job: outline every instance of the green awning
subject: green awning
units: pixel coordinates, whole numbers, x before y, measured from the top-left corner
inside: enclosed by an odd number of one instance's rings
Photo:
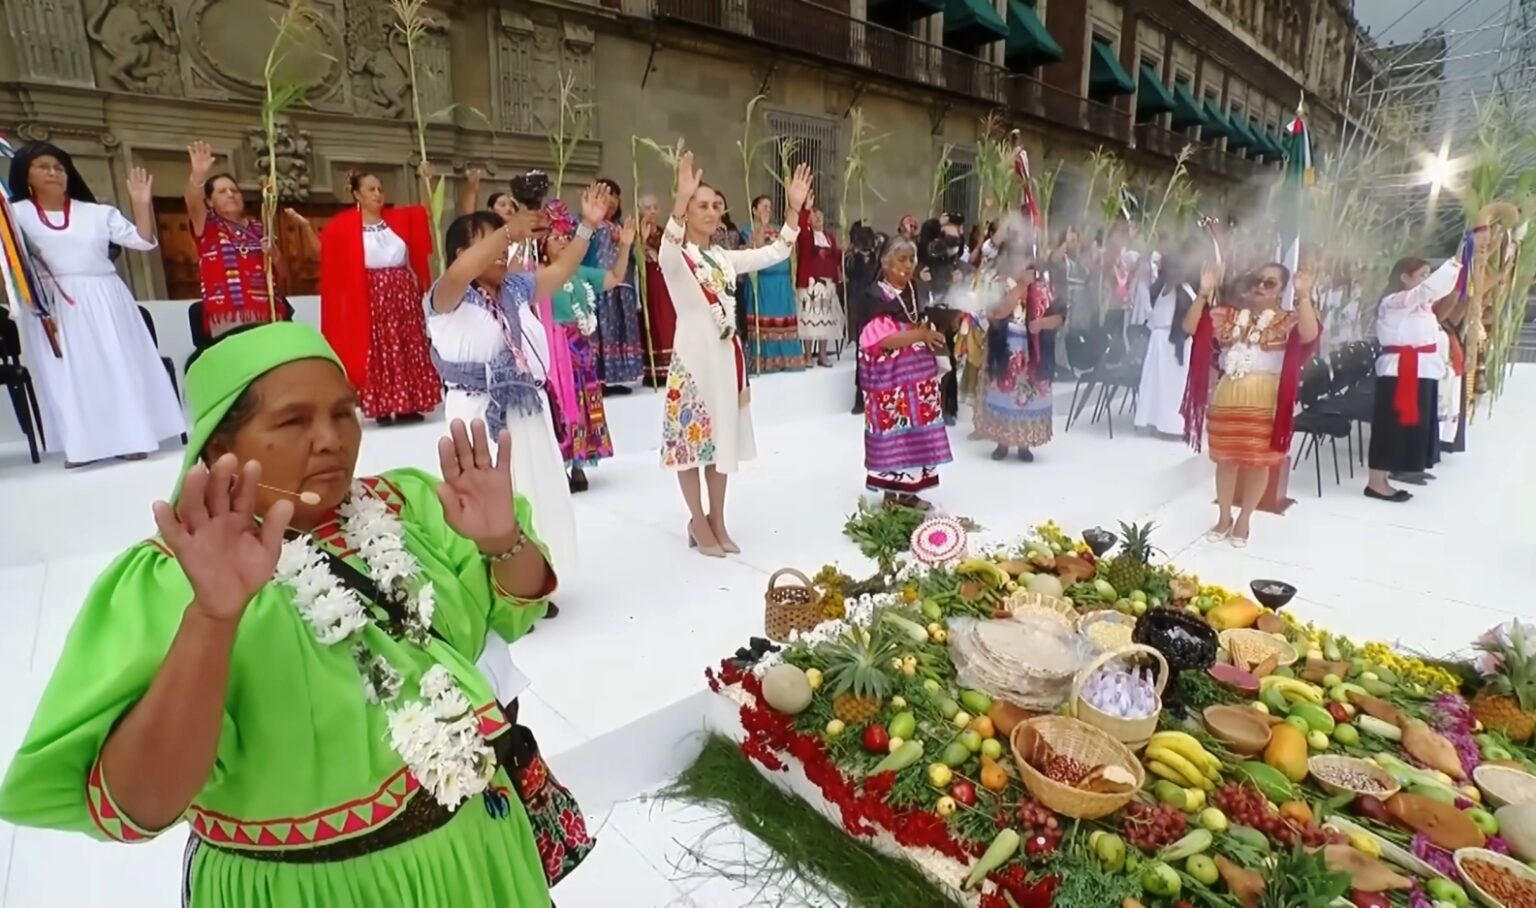
[[[1223,114],[1217,102],[1208,98],[1203,105],[1206,118],[1203,136],[1207,141],[1225,138],[1233,137],[1233,130],[1231,125]]]
[[[1249,149],[1255,152],[1260,152],[1262,148],[1258,140],[1249,130],[1241,112],[1234,111],[1229,119],[1232,130],[1228,145],[1229,150]]]
[[[1193,96],[1187,84],[1176,81],[1173,93],[1173,115],[1172,122],[1175,129],[1182,129],[1208,126],[1208,120],[1199,103]]]
[[[1150,65],[1142,64],[1139,73],[1137,104],[1137,117],[1147,117],[1174,111],[1175,106],[1174,97],[1160,81],[1155,71]]]
[[[1283,153],[1273,142],[1264,126],[1260,123],[1257,116],[1250,116],[1249,123],[1249,130],[1256,140],[1258,153],[1268,161],[1276,161],[1280,159]]]
[[[1005,47],[1005,58],[1011,67],[1025,69],[1061,61],[1064,57],[1063,49],[1045,27],[1032,5],[1024,0],[1009,0],[1008,24],[1009,29]]]
[[[966,43],[981,44],[1008,38],[1009,30],[1007,24],[996,11],[988,0],[946,0],[944,8],[944,29],[946,37],[951,37]]]
[[[1095,39],[1093,45],[1090,72],[1090,86],[1094,94],[1116,96],[1136,93],[1136,84],[1125,70],[1117,58],[1113,49],[1107,44]]]
[[[1271,159],[1275,161],[1280,161],[1284,159],[1286,153],[1284,146],[1277,135],[1273,130],[1265,130],[1263,137],[1265,142],[1272,148],[1273,152]]]

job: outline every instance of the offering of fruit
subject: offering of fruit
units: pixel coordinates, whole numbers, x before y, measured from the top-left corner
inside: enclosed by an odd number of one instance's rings
[[[899,654],[900,643],[879,627],[862,632],[851,628],[838,642],[821,647],[820,653],[827,661],[825,681],[833,695],[833,710],[836,717],[851,726],[860,726],[870,721],[877,715],[890,692],[893,681],[886,666]]]
[[[1104,566],[1104,578],[1115,590],[1127,592],[1140,589],[1146,582],[1150,572],[1149,561],[1154,550],[1150,543],[1150,536],[1155,527],[1154,523],[1139,525],[1122,523],[1120,525],[1122,540],[1119,550]]]

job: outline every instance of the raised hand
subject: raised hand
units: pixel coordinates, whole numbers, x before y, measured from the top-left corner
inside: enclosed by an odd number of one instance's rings
[[[1221,285],[1224,269],[1220,262],[1209,262],[1202,266],[1200,285],[1200,295],[1208,297],[1216,292]]]
[[[127,180],[127,186],[130,200],[137,205],[149,205],[152,200],[152,178],[143,167],[135,167],[130,170]]]
[[[684,151],[678,158],[676,169],[676,197],[685,203],[690,200],[700,187],[703,177],[703,170],[694,168],[694,159],[692,151]]]
[[[295,226],[304,229],[311,229],[312,225],[308,219],[291,207],[285,207],[280,210],[285,219]]]
[[[621,229],[619,236],[619,242],[625,246],[632,246],[636,237],[638,229],[636,219],[632,214],[625,221]]]
[[[205,181],[212,173],[216,163],[216,159],[212,147],[209,143],[199,141],[193,143],[187,147],[191,169],[191,176],[192,180],[199,183]]]
[[[801,163],[796,168],[786,191],[789,211],[794,214],[798,214],[810,196],[813,178],[813,174],[809,165]]]
[[[504,428],[498,438],[494,461],[484,421],[476,420],[468,430],[462,420],[454,420],[450,426],[450,433],[439,440],[438,449],[443,480],[437,491],[444,508],[444,519],[455,532],[473,542],[486,554],[498,554],[512,548],[521,537],[515,514],[511,434]]]
[[[588,227],[594,229],[606,220],[608,210],[607,206],[610,196],[610,191],[606,185],[601,183],[592,183],[583,192],[580,205],[583,220]]]
[[[152,506],[159,533],[176,558],[192,586],[195,606],[212,619],[238,621],[249,603],[271,579],[281,553],[283,535],[294,513],[293,502],[283,499],[273,504],[259,525],[255,519],[255,501],[261,470],[259,462],[249,461],[241,467],[233,454],[225,454],[209,468],[199,463],[187,473],[177,506],[159,500]]]
[[[1302,267],[1295,272],[1292,279],[1295,300],[1299,303],[1310,300],[1315,282],[1315,276],[1308,268]]]
[[[511,242],[521,242],[529,238],[545,225],[546,218],[544,212],[539,209],[519,208],[506,222],[506,228]]]

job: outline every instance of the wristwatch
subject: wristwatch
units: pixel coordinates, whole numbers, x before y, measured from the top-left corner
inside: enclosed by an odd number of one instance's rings
[[[584,223],[580,223],[576,228],[575,233],[576,238],[584,240],[588,240],[594,235],[594,230]]]

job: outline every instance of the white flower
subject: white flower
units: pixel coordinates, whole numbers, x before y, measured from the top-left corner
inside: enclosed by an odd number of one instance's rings
[[[292,578],[286,582],[293,590],[297,601],[309,603],[326,592],[340,586],[340,582],[333,575],[327,565],[318,561],[305,566]]]
[[[388,722],[389,736],[392,748],[399,752],[416,747],[420,741],[428,737],[436,725],[436,721],[432,718],[424,702],[416,701],[402,705],[389,713]]]
[[[279,582],[287,582],[301,575],[304,570],[314,565],[319,559],[318,553],[314,551],[307,538],[299,538],[286,541],[282,547],[273,577]]]
[[[424,626],[430,628],[435,612],[435,588],[430,584],[423,584],[416,596],[414,601],[416,618]]]
[[[450,672],[442,665],[435,665],[424,674],[420,682],[420,689],[423,696],[430,699],[441,696],[455,687],[453,678]]]
[[[471,705],[463,693],[456,688],[443,693],[434,699],[431,707],[434,714],[440,721],[448,721],[458,719],[471,712]]]

